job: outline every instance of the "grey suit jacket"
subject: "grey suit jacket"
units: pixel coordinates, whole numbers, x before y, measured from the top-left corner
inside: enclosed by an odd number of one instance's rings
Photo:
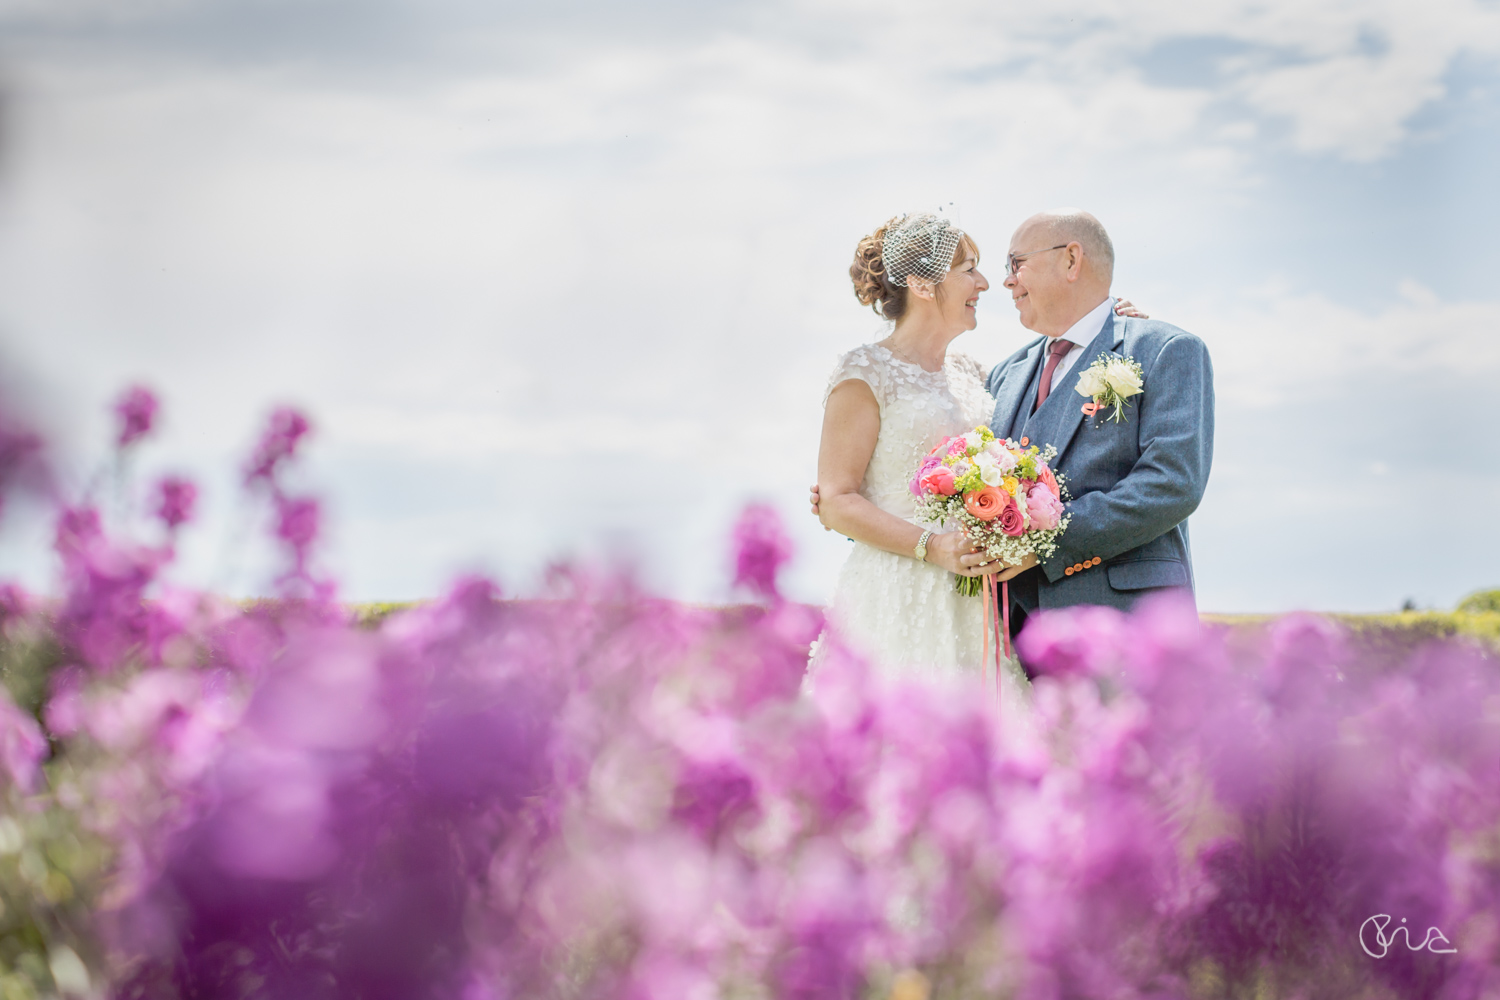
[[[1072,518],[1053,556],[1010,582],[1011,600],[1025,610],[1097,603],[1126,610],[1144,593],[1174,587],[1192,593],[1193,578],[1186,520],[1201,501],[1211,466],[1214,406],[1211,363],[1204,342],[1181,329],[1159,321],[1116,317],[1111,313],[1101,331],[1033,414],[1046,337],[1036,340],[991,371],[988,386],[997,401],[991,428],[999,436],[1059,449],[1053,466],[1064,475],[1072,499],[1066,506]],[[1143,369],[1143,393],[1131,398],[1121,423],[1110,421],[1111,408],[1088,418],[1080,409],[1088,400],[1076,392],[1077,377],[1104,352],[1134,358]]]

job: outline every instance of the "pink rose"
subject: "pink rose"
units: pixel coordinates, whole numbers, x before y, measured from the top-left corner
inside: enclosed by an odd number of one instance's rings
[[[1061,502],[1051,491],[1044,482],[1039,481],[1031,487],[1027,494],[1028,511],[1031,516],[1033,529],[1048,530],[1058,527],[1063,510]]]
[[[1005,505],[998,515],[997,522],[1002,533],[1011,536],[1020,536],[1026,532],[1024,517],[1013,499],[1007,498]]]
[[[934,468],[941,466],[941,459],[929,454],[922,462],[916,474],[910,483],[909,488],[913,495],[920,499],[923,494],[922,481],[924,476]]]
[[[938,465],[921,475],[920,480],[921,489],[925,492],[946,496],[950,496],[956,493],[955,480],[953,470],[943,465]]]

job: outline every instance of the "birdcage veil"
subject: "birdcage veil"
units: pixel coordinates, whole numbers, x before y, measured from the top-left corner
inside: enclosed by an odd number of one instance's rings
[[[926,212],[908,214],[886,229],[882,241],[882,261],[886,277],[895,287],[908,287],[912,277],[935,284],[940,283],[946,278],[963,233],[950,218],[939,214]]]

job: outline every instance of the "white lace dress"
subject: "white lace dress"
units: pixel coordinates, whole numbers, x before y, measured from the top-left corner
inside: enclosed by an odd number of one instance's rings
[[[937,565],[885,551],[856,541],[841,571],[830,609],[830,623],[845,643],[870,659],[879,671],[944,679],[981,676],[984,635],[982,596],[968,597],[957,594],[951,574]],[[942,370],[934,373],[902,360],[885,348],[871,343],[844,354],[830,378],[823,402],[837,384],[853,378],[868,383],[879,405],[881,424],[876,445],[860,488],[861,495],[882,510],[915,524],[915,501],[908,484],[921,459],[944,437],[968,431],[989,422],[994,404],[985,387],[985,373],[975,361],[961,354],[949,354]],[[1007,707],[1029,705],[1029,684],[1014,659],[1005,673]],[[827,648],[825,635],[813,646],[807,682],[815,685],[817,669]]]

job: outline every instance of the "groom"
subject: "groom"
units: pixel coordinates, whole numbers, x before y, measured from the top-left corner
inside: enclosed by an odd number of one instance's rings
[[[987,385],[997,401],[991,427],[995,435],[1058,450],[1053,466],[1067,479],[1071,520],[1053,555],[1039,562],[1032,556],[996,577],[1009,582],[1013,635],[1036,610],[1091,603],[1127,610],[1143,595],[1172,589],[1192,595],[1193,578],[1186,520],[1202,499],[1212,458],[1214,404],[1211,363],[1204,343],[1192,334],[1160,321],[1115,316],[1110,292],[1114,255],[1110,238],[1096,217],[1076,209],[1037,214],[1024,222],[1012,236],[1004,281],[1025,327],[1041,336],[994,369]],[[1080,376],[1101,356],[1131,358],[1142,367],[1142,392],[1129,398],[1122,420],[1114,422],[1112,407],[1090,415],[1083,411],[1090,400],[1076,391]]]

